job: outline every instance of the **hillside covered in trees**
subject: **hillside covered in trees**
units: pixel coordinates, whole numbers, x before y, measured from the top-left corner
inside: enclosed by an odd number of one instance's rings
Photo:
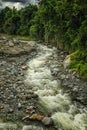
[[[82,77],[87,78],[87,1],[85,0],[70,0],[72,1],[66,0],[42,0],[39,5],[38,7],[35,5],[30,5],[26,7],[19,10],[18,10],[15,8],[11,9],[8,7],[5,8],[0,11],[0,33],[3,33],[13,35],[28,36],[35,40],[42,40],[48,43],[56,46],[61,49],[63,49],[67,51],[71,54],[71,59],[72,59],[71,63],[69,67],[71,68],[75,68],[76,70]]]

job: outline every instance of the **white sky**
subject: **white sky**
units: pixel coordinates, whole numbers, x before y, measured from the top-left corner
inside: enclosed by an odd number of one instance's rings
[[[22,2],[9,2],[9,0],[4,1],[6,0],[2,1],[4,0],[0,0],[1,8],[3,7],[3,8],[7,6],[11,8],[15,7],[14,6],[18,9],[22,8],[23,7],[29,3],[35,4],[35,0],[25,0]],[[10,0],[10,1],[11,1],[12,0]],[[20,1],[21,1],[22,0],[20,0]]]

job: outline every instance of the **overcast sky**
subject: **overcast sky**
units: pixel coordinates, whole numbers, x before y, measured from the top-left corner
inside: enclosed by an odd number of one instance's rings
[[[35,4],[35,0],[0,0],[0,7],[2,8],[6,6],[8,6],[12,8],[14,5],[17,9],[21,9],[19,8],[26,6],[24,5],[28,5],[28,3],[30,3]]]

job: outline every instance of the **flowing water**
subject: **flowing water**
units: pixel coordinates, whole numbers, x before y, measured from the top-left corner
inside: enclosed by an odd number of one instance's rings
[[[38,45],[37,49],[38,53],[35,58],[28,62],[29,69],[27,71],[25,83],[26,83],[28,87],[32,87],[33,91],[39,96],[38,102],[37,100],[38,108],[39,110],[45,113],[50,114],[51,118],[53,119],[54,125],[57,130],[87,130],[87,114],[84,110],[80,108],[78,109],[77,105],[76,104],[72,104],[71,100],[68,94],[64,94],[61,88],[61,81],[52,76],[51,71],[53,69],[57,70],[59,65],[58,63],[55,59],[55,58],[57,54],[57,50],[54,48],[49,48],[43,45]],[[37,127],[35,127],[33,128],[37,130],[41,129],[39,126]]]

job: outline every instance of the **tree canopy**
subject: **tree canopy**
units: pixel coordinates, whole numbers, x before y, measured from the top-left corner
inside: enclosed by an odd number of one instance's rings
[[[14,7],[15,8],[11,9],[8,7],[6,7],[0,11],[0,33],[4,32],[2,33],[4,33],[16,35],[25,35],[23,36],[29,35],[29,31],[30,27],[32,24],[32,22],[31,22],[34,17],[36,12],[37,12],[37,6],[31,5],[30,5],[26,7],[21,9],[22,10],[18,10]]]
[[[75,63],[72,65],[78,68],[78,66],[83,67],[81,73],[87,72],[87,27],[87,0],[45,0],[41,0],[39,5],[38,7],[34,5],[30,5],[26,7],[19,10],[14,9],[16,8],[11,9],[8,7],[7,7],[0,11],[0,33],[5,33],[9,34],[25,36],[29,36],[34,39],[37,40],[41,39],[48,43],[55,45],[59,48],[65,49],[66,50],[70,52],[76,52],[74,58]],[[77,64],[80,63],[80,65]]]

